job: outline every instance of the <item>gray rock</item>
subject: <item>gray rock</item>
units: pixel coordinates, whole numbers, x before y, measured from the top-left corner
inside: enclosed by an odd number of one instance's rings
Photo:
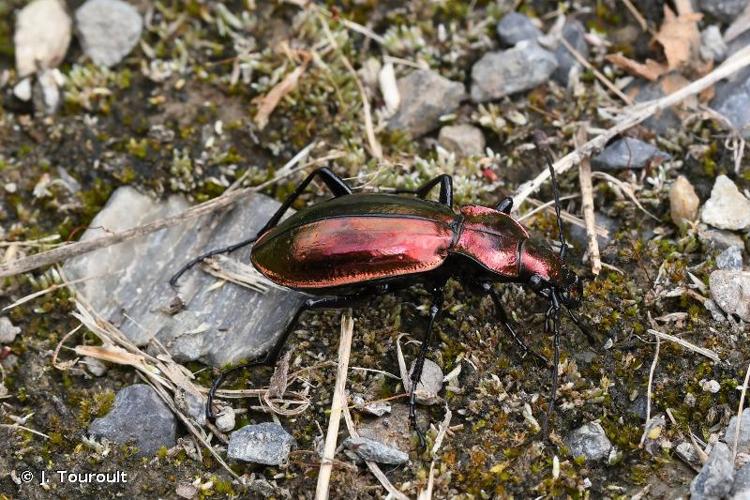
[[[280,465],[286,462],[295,439],[279,425],[275,423],[268,422],[259,424],[245,426],[231,434],[227,453],[230,458],[267,465]]]
[[[216,425],[219,430],[223,432],[228,432],[234,429],[236,422],[235,412],[233,408],[227,406],[223,408],[217,416],[216,421]]]
[[[111,411],[104,417],[95,419],[90,425],[88,430],[92,436],[105,438],[116,443],[123,443],[133,442],[138,449],[138,456],[149,456],[154,454],[163,446],[170,448],[175,445],[176,421],[170,409],[158,395],[151,386],[144,384],[136,384],[121,389],[117,394]]]
[[[717,250],[723,250],[732,246],[743,247],[744,243],[741,237],[736,234],[729,231],[708,228],[705,224],[700,224],[698,230],[698,237],[701,242],[708,247]]]
[[[9,344],[13,342],[17,336],[21,331],[20,327],[15,326],[8,317],[2,316],[4,317],[0,317],[0,344]]]
[[[707,461],[699,473],[690,484],[691,500],[700,500],[719,499],[725,497],[730,491],[732,487],[734,474],[734,469],[731,452],[727,445],[721,442],[717,442],[714,446]]]
[[[423,369],[420,380],[415,391],[417,402],[422,404],[431,405],[440,401],[438,394],[442,388],[444,375],[440,367],[435,363],[429,359],[425,359]],[[412,364],[410,371],[409,370],[410,378],[414,368],[416,359]]]
[[[361,437],[368,438],[380,442],[397,449],[410,449],[413,433],[409,420],[409,405],[400,403],[394,403],[391,409],[391,413],[380,418],[363,420],[358,427],[358,431]],[[417,407],[417,420],[420,428],[426,428],[430,423],[426,417],[426,413],[421,407]]]
[[[734,129],[735,129],[746,139],[750,138],[750,73],[745,72],[739,77],[731,80],[724,84],[716,86],[715,95],[709,106],[718,112],[728,119]]]
[[[716,257],[716,265],[718,269],[729,270],[741,270],[743,266],[743,257],[741,247],[733,246],[726,249]]]
[[[89,0],[77,9],[75,14],[76,28],[81,45],[85,54],[90,57],[95,64],[111,67],[120,62],[138,43],[141,33],[143,21],[139,13],[132,5],[120,0]]]
[[[561,43],[555,51],[555,56],[557,60],[557,67],[553,74],[553,78],[564,86],[568,85],[570,75],[573,70],[580,70],[580,64],[569,50]],[[562,37],[578,52],[586,59],[589,54],[589,49],[585,39],[585,28],[578,20],[570,20],[563,26]]]
[[[513,48],[504,51],[487,53],[472,66],[472,76],[471,97],[474,102],[484,102],[531,89],[547,81],[557,66],[557,60],[553,54],[534,43],[522,41]]]
[[[364,460],[383,464],[400,465],[408,462],[409,458],[408,454],[400,450],[369,438],[361,437],[355,438],[349,437],[342,443],[345,447],[353,451]]]
[[[746,453],[750,453],[750,408],[745,408],[741,416],[741,421],[738,445],[738,452]],[[735,414],[730,420],[724,434],[723,439],[732,449],[734,445],[735,435],[737,428],[737,417]]]
[[[352,402],[358,410],[379,417],[381,417],[391,412],[391,404],[385,401],[375,402],[367,402],[363,396],[354,393],[351,397]]]
[[[96,358],[85,356],[81,361],[87,371],[91,374],[97,377],[100,377],[106,374],[108,368],[103,362]]]
[[[676,453],[685,461],[694,466],[699,466],[701,463],[700,456],[691,442],[685,441],[677,445],[675,449]]]
[[[430,70],[417,70],[398,80],[398,86],[400,97],[400,104],[398,110],[388,123],[388,129],[400,129],[406,131],[413,137],[421,136],[439,127],[441,116],[455,111],[465,97],[465,88],[462,83],[449,80]]]
[[[607,236],[597,235],[597,241],[600,249],[603,249],[610,245],[619,227],[618,221],[599,212],[595,212],[595,224],[602,227],[607,230]],[[588,239],[586,229],[577,225],[571,225],[569,232],[572,240],[576,243],[579,248],[587,249]]]
[[[682,122],[672,107],[670,107],[655,114],[643,122],[643,125],[650,129],[658,134],[663,135],[673,129],[677,129],[682,126]],[[661,85],[661,81],[644,83],[639,82],[635,84],[638,88],[636,98],[634,99],[636,103],[640,103],[661,98],[665,95]]]
[[[716,62],[722,62],[726,56],[728,48],[723,39],[719,26],[715,25],[711,25],[701,32],[701,42],[700,53],[702,58],[707,61],[712,60]]]
[[[595,169],[604,170],[637,169],[645,167],[650,161],[657,160],[665,160],[670,158],[670,155],[661,151],[653,145],[634,138],[626,137],[617,140],[609,145],[599,154],[592,158],[592,165]]]
[[[217,280],[196,267],[181,277],[179,292],[186,304],[185,309],[172,316],[166,311],[175,294],[168,285],[169,277],[189,259],[206,251],[245,239],[260,229],[280,205],[264,195],[252,195],[238,203],[230,212],[219,212],[133,240],[98,250],[66,262],[64,272],[69,280],[98,277],[75,286],[103,317],[109,320],[137,345],[146,345],[153,334],[178,361],[198,360],[218,366],[263,354],[274,344],[304,299],[304,295],[274,288],[263,294],[231,283],[211,291]],[[174,196],[163,202],[157,202],[129,187],[121,187],[113,194],[105,207],[93,220],[90,227],[118,231],[178,213],[189,207],[183,198]],[[232,252],[231,257],[241,262],[249,262],[250,247]],[[88,229],[80,240],[87,241],[102,235],[102,229]]]
[[[543,35],[541,31],[526,15],[515,12],[510,12],[503,17],[497,24],[496,29],[499,38],[502,43],[508,46],[515,46],[519,41],[530,40],[534,40]]]
[[[598,422],[590,422],[573,431],[565,438],[565,442],[569,449],[572,457],[583,456],[588,460],[596,461],[608,457],[613,446],[607,437],[604,430]]]
[[[748,0],[699,0],[699,8],[704,12],[709,14],[723,22],[730,23],[741,13],[748,4]]]
[[[716,303],[711,299],[706,299],[703,304],[705,309],[708,310],[714,320],[714,321],[721,322],[726,321],[726,315]]]
[[[206,398],[205,398],[199,394],[188,391],[180,390],[175,396],[175,401],[178,407],[185,412],[202,426],[206,423]]]
[[[439,144],[447,150],[454,153],[459,157],[478,156],[484,154],[486,142],[482,131],[478,128],[468,124],[461,124],[457,125],[444,126],[439,133],[438,140]]]
[[[709,285],[712,298],[721,309],[727,313],[739,316],[743,321],[750,322],[750,272],[730,270],[714,270],[709,277]]]
[[[745,499],[750,498],[750,463],[747,463],[735,472],[734,483],[731,491],[731,495],[733,500]]]
[[[739,190],[733,181],[724,175],[719,175],[715,182],[709,200],[705,203],[701,212],[701,221],[719,229],[740,230],[750,228],[750,201]]]

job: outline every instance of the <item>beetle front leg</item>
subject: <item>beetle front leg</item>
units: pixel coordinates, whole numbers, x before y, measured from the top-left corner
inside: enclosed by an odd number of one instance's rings
[[[496,290],[493,288],[491,283],[483,283],[482,287],[485,292],[490,295],[493,301],[497,315],[512,338],[522,351],[523,353],[521,357],[523,359],[529,354],[530,354],[545,367],[551,366],[549,360],[529,347],[517,333],[510,322],[501,300]]]
[[[433,341],[434,337],[433,329],[435,321],[443,306],[445,280],[433,288],[432,295],[432,303],[430,309],[427,329],[412,371],[410,379],[411,385],[409,389],[409,416],[411,425],[415,430],[418,436],[420,444],[420,448],[425,449],[425,437],[424,433],[418,426],[416,420],[416,389],[421,379],[422,374],[427,353],[430,345]]]

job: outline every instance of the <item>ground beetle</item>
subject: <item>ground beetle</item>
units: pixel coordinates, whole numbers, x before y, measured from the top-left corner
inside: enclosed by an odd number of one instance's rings
[[[578,320],[568,308],[579,307],[582,296],[582,280],[564,264],[565,243],[560,220],[559,199],[554,172],[550,163],[562,247],[559,255],[553,252],[542,239],[531,238],[527,230],[510,216],[513,200],[505,197],[495,208],[473,205],[461,206],[457,214],[453,209],[452,177],[441,174],[414,191],[399,191],[395,193],[354,193],[348,184],[325,167],[312,172],[286,200],[256,236],[227,247],[213,250],[190,261],[171,278],[173,288],[183,273],[206,258],[252,244],[251,259],[255,268],[273,282],[312,295],[297,312],[278,342],[267,355],[222,373],[214,382],[208,397],[206,412],[208,419],[214,419],[212,403],[215,392],[229,373],[249,366],[274,363],[301,314],[307,309],[347,307],[365,297],[420,283],[432,294],[428,326],[411,376],[410,419],[423,445],[425,438],[416,425],[415,389],[420,378],[428,349],[433,340],[433,325],[443,306],[443,290],[447,279],[454,277],[478,292],[491,295],[500,321],[525,354],[531,352],[548,364],[546,359],[530,350],[515,332],[492,285],[496,282],[512,282],[526,284],[549,302],[544,329],[555,334],[552,392],[548,413],[552,410],[557,387],[560,309],[564,308],[579,326]],[[300,210],[282,222],[283,216],[315,177],[321,179],[334,195],[332,199]],[[428,193],[439,185],[439,202],[426,200]],[[415,198],[398,194],[411,193]]]

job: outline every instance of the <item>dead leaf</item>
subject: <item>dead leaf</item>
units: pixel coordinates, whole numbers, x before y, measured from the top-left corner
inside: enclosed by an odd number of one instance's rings
[[[651,81],[655,81],[663,74],[668,71],[668,67],[651,59],[647,59],[645,63],[640,63],[634,60],[628,58],[619,53],[615,54],[606,55],[606,59],[613,64],[636,76],[644,78]]]
[[[702,14],[692,12],[689,2],[677,1],[679,15],[676,15],[666,4],[664,8],[664,21],[655,38],[663,48],[669,69],[676,69],[697,59],[700,45],[700,33],[697,22],[702,18]]]
[[[290,73],[280,82],[269,91],[266,95],[261,98],[258,110],[255,116],[256,125],[262,130],[267,125],[270,115],[277,106],[281,99],[297,87],[299,79],[306,70],[309,60],[308,56],[299,67],[296,68]]]
[[[268,392],[268,396],[272,398],[282,398],[286,390],[288,383],[288,374],[290,361],[293,350],[289,350],[279,361],[269,382]]]

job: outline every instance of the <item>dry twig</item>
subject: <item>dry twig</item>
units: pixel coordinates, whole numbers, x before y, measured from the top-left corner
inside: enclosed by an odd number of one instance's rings
[[[721,362],[721,360],[715,352],[709,349],[700,347],[678,337],[669,334],[663,333],[653,329],[648,329],[648,332],[659,338],[677,343],[688,349],[706,357],[717,363]]]
[[[625,94],[617,87],[603,74],[597,69],[589,63],[587,59],[578,51],[562,36],[560,39],[561,44],[568,50],[575,59],[585,67],[590,70],[601,83],[621,99],[626,105],[632,105],[633,103],[632,99]]]
[[[579,164],[579,181],[581,189],[583,218],[586,225],[586,230],[588,242],[588,250],[593,274],[598,275],[601,270],[601,262],[598,242],[595,230],[596,223],[595,220],[593,196],[593,187],[591,177],[591,168],[589,156],[583,156]],[[576,143],[576,147],[585,141],[586,135],[585,128],[581,127],[578,133]]]
[[[343,410],[347,405],[347,399],[345,390],[347,377],[354,323],[352,318],[347,314],[342,317],[338,356],[338,364],[334,392],[332,400],[328,427],[315,495],[316,500],[323,500],[328,498],[329,484],[337,442],[340,420]]]

